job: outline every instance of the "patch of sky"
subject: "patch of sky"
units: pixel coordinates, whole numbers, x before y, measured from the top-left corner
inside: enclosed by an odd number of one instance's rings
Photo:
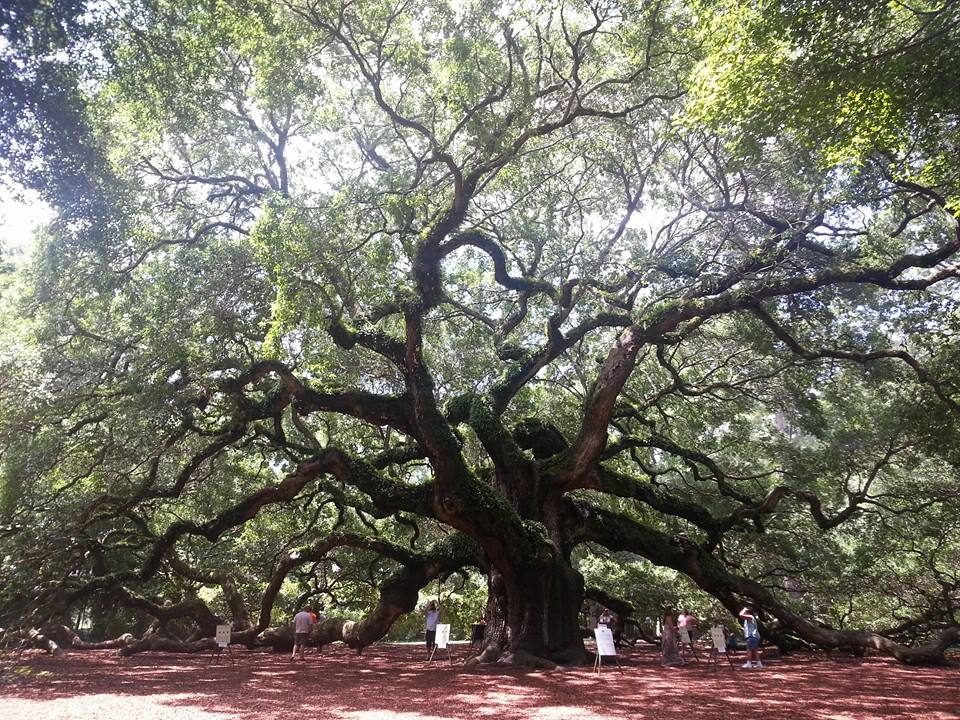
[[[36,245],[37,230],[52,220],[54,216],[54,210],[40,198],[36,192],[7,184],[0,186],[0,190],[7,190],[0,197],[0,254],[5,260],[15,263],[25,262],[31,255]]]

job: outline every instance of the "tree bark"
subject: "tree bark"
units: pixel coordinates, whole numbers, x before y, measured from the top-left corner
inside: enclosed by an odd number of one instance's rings
[[[35,628],[31,628],[28,633],[29,641],[36,647],[44,650],[51,655],[63,655],[63,650],[56,641]]]
[[[64,624],[46,629],[45,633],[48,637],[55,638],[60,645],[78,650],[119,649],[135,641],[134,635],[125,633],[116,638],[109,640],[91,642],[85,641],[73,630]]]

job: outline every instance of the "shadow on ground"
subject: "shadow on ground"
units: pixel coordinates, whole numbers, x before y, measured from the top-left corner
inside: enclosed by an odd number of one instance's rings
[[[960,672],[956,669],[910,668],[885,658],[852,659],[805,655],[769,659],[761,671],[724,666],[709,668],[706,662],[673,669],[660,668],[655,651],[647,649],[628,650],[622,658],[623,668],[605,667],[599,679],[589,668],[527,672],[504,667],[469,669],[447,663],[446,657],[427,666],[421,646],[381,645],[370,648],[361,657],[341,646],[292,664],[285,655],[235,650],[235,661],[212,662],[209,657],[151,653],[122,659],[112,651],[94,651],[53,658],[33,653],[0,661],[0,718],[23,720],[103,720],[111,717],[138,720],[277,720],[295,715],[320,720],[444,720],[473,719],[597,720],[603,718],[713,719],[758,717],[767,720],[873,720],[877,718],[922,718],[926,720],[955,720],[960,717]]]

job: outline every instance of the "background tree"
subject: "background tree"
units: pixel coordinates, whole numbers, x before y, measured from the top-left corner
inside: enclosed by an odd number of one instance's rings
[[[585,595],[610,598],[617,584],[587,589],[581,568],[595,578],[594,554],[626,553],[680,573],[733,614],[746,599],[761,609],[767,635],[830,647],[875,648],[906,661],[938,661],[959,636],[957,577],[957,193],[950,152],[957,115],[933,80],[957,45],[953,4],[864,14],[834,43],[835,7],[799,3],[766,10],[726,3],[588,2],[529,6],[523,3],[235,2],[149,2],[87,7],[48,60],[70,77],[84,134],[26,123],[44,142],[10,163],[15,175],[71,161],[70,147],[97,152],[73,181],[38,183],[63,210],[45,234],[31,270],[6,280],[2,447],[4,617],[36,627],[88,613],[103,635],[113,607],[154,622],[135,649],[171,646],[165,636],[208,638],[220,617],[231,618],[237,641],[252,642],[300,599],[322,596],[359,620],[332,619],[320,632],[360,649],[383,636],[431,584],[473,567],[487,578],[488,645],[481,658],[540,664],[584,660],[578,616]],[[11,58],[43,20],[43,7],[7,20]],[[835,131],[821,105],[838,98],[843,116],[878,123]],[[25,96],[44,96],[44,79],[14,62]],[[812,74],[793,104],[783,104],[797,67]],[[889,113],[876,113],[869,83],[888,91]],[[89,204],[59,202],[73,185]]]

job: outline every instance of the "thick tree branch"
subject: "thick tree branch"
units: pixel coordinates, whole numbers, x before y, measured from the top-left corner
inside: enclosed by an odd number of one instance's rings
[[[338,449],[328,448],[309,460],[300,464],[297,469],[276,485],[256,492],[214,518],[204,523],[181,521],[170,526],[154,545],[140,572],[141,579],[146,580],[155,574],[162,560],[181,536],[188,535],[201,536],[213,542],[225,532],[239,526],[256,516],[264,506],[291,501],[309,483],[321,475],[332,474],[340,481],[354,486],[370,495],[375,505],[382,506],[387,511],[405,510],[423,515],[432,515],[430,500],[431,488],[427,486],[408,486],[384,477],[372,467],[353,458]]]

